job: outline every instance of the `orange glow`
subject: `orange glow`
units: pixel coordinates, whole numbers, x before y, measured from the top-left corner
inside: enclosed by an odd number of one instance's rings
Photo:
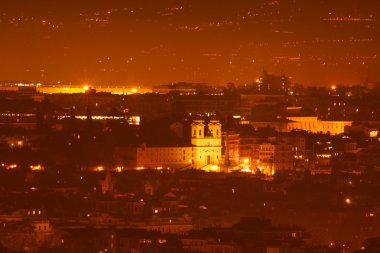
[[[320,158],[331,158],[331,154],[318,154],[317,157]]]
[[[247,173],[253,173],[253,171],[252,170],[247,168],[243,168],[240,172]]]
[[[249,173],[254,173],[254,170],[251,169],[252,164],[251,163],[251,159],[247,157],[245,158],[240,159],[241,163],[239,166],[240,168],[240,172]]]
[[[216,172],[219,170],[219,166],[216,165],[212,165],[211,167],[211,171]]]
[[[132,125],[140,125],[141,120],[140,116],[132,116],[128,119],[128,123]]]
[[[7,171],[8,170],[17,168],[18,167],[17,164],[12,164],[7,166],[6,167]],[[5,166],[5,165],[2,164],[2,166]]]
[[[210,164],[202,168],[203,171],[208,172],[218,172],[220,171],[220,167],[217,165],[212,165]]]
[[[43,171],[44,169],[44,167],[40,165],[31,165],[30,167],[32,171]]]

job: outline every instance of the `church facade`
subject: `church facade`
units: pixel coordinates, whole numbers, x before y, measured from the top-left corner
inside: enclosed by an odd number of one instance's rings
[[[137,168],[162,168],[183,169],[188,168],[208,170],[212,170],[216,171],[222,159],[222,140],[221,123],[217,120],[212,120],[206,125],[204,120],[194,120],[191,125],[191,143],[187,146],[157,147],[150,147],[143,145],[137,148]]]

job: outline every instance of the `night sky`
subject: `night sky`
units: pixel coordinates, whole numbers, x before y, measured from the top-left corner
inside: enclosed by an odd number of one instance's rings
[[[237,84],[252,83],[259,77],[264,69],[277,74],[284,73],[292,77],[293,81],[307,85],[328,85],[340,83],[361,84],[367,81],[380,81],[379,38],[380,1],[376,0],[185,0],[59,0],[0,0],[0,80],[28,80],[34,82],[73,84],[90,83],[96,85],[126,85],[137,84],[148,87],[152,85],[183,81],[208,83],[214,85],[222,85],[232,81]]]

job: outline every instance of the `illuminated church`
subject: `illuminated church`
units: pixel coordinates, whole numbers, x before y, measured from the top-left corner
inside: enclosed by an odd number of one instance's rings
[[[222,140],[221,125],[218,120],[212,120],[206,125],[204,120],[194,120],[191,125],[191,141],[188,145],[174,146],[167,146],[149,147],[144,144],[137,148],[137,155],[136,159],[138,168],[158,168],[187,169],[200,169],[208,171],[218,171],[222,158]]]

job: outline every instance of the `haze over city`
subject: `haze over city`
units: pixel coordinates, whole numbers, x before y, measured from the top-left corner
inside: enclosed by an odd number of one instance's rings
[[[284,73],[292,77],[292,82],[322,86],[341,83],[353,85],[380,80],[379,61],[379,28],[380,2],[375,0],[318,0],[314,1],[294,0],[244,0],[234,1],[220,0],[216,1],[184,0],[137,1],[115,0],[52,1],[48,0],[25,1],[19,0],[13,1],[3,0],[0,4],[0,30],[2,35],[0,42],[0,80],[25,80],[33,82],[74,84],[90,83],[94,85],[139,85],[147,87],[154,85],[181,81],[222,85],[231,82],[238,84],[252,83],[261,76],[263,69],[278,74]]]
[[[0,253],[309,253],[380,253],[380,33],[379,28],[380,0],[0,0]]]

